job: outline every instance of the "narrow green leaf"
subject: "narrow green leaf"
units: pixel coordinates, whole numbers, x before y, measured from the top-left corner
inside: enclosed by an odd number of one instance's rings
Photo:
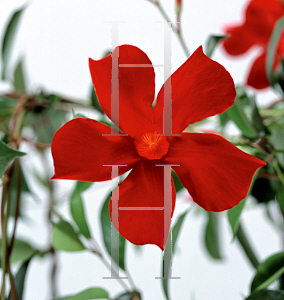
[[[90,96],[91,104],[96,110],[102,114],[104,114],[104,111],[102,109],[97,97],[94,87],[92,85],[91,90]]]
[[[276,82],[276,77],[273,71],[273,69],[274,63],[279,41],[283,30],[284,24],[284,17],[282,17],[275,23],[274,27],[268,46],[268,52],[266,62],[266,71],[267,77],[272,87],[273,86],[274,86]]]
[[[252,294],[252,295],[245,299],[246,300],[284,300],[284,291],[278,290],[262,290],[257,292],[256,292]]]
[[[15,33],[19,23],[20,18],[22,14],[26,7],[22,7],[22,8],[16,11],[15,11],[10,20],[5,31],[5,32],[2,44],[2,50],[1,54],[2,64],[2,80],[6,79],[6,71],[8,63],[9,58],[12,51],[12,48],[15,36]]]
[[[0,143],[0,177],[2,177],[4,175],[5,171],[11,162],[16,158],[21,156],[26,155],[26,153],[19,151],[13,149],[9,147],[4,143],[1,140]]]
[[[205,229],[205,242],[206,248],[213,259],[222,259],[222,257],[220,247],[220,242],[219,223],[218,214],[214,212],[207,212],[208,220],[207,218],[207,223]]]
[[[111,220],[109,214],[109,204],[111,197],[111,192],[107,197],[102,207],[100,215],[101,221],[101,227],[103,236],[103,240],[107,251],[111,256]],[[119,262],[115,261],[119,266],[122,270],[126,270],[125,261],[125,249],[126,243],[124,237],[122,237],[119,233],[119,249],[114,250],[119,252]]]
[[[185,219],[185,217],[189,211],[190,210],[186,210],[183,214],[180,215],[172,230],[172,234],[169,234],[168,240],[164,252],[163,261],[162,272],[162,276],[160,277],[168,277],[170,276],[171,266],[171,260],[175,252],[176,247],[176,243],[183,223]],[[168,285],[168,279],[162,279],[162,283],[163,289],[166,299],[170,300],[169,296]]]
[[[266,126],[264,125],[263,120],[259,112],[258,107],[255,100],[255,96],[249,97],[252,110],[252,124],[253,126],[260,135],[264,136],[268,134],[270,134],[270,132]]]
[[[15,90],[21,92],[25,92],[26,90],[26,85],[24,73],[23,68],[23,60],[20,60],[17,65],[14,72],[14,77],[13,81]]]
[[[109,299],[108,292],[101,288],[95,287],[94,288],[90,288],[83,291],[77,294],[69,296],[62,297],[54,299],[55,300],[84,300],[103,299]]]
[[[267,288],[267,287],[281,276],[284,272],[284,252],[280,252],[271,256],[263,262],[258,265],[257,270],[251,285],[251,291],[256,291]]]
[[[29,259],[22,264],[16,275],[14,280],[16,292],[17,294],[17,300],[21,300],[23,299],[24,287],[26,275],[27,270],[31,259]],[[12,297],[10,292],[8,299],[8,300],[12,300]]]
[[[238,228],[239,222],[240,217],[246,202],[247,197],[246,199],[245,197],[239,204],[232,208],[227,211],[227,214],[230,225],[232,230],[233,236],[235,238]]]
[[[258,135],[257,134],[255,130],[248,120],[243,110],[243,108],[239,98],[237,96],[236,98],[233,106],[226,111],[229,117],[237,126],[246,137],[250,138],[254,138]]]
[[[232,208],[227,211],[227,216],[232,230],[233,236],[233,238],[235,238],[238,228],[239,224],[239,220],[244,207],[246,202],[247,197],[251,194],[252,189],[257,178],[259,170],[257,170],[254,175],[247,195],[239,204]]]
[[[183,185],[180,180],[176,173],[176,171],[175,173],[172,169],[172,177],[174,182],[176,193],[177,193],[183,189],[184,188]]]
[[[279,184],[279,189],[278,187],[277,195],[276,197],[281,209],[283,214],[284,214],[284,188],[283,184]]]
[[[81,251],[85,249],[77,234],[71,225],[71,224],[63,220],[58,221],[60,222],[54,224],[52,235],[52,245],[55,249],[59,250],[68,251]]]
[[[89,188],[92,186],[93,182],[87,182],[81,181],[77,181],[73,192],[71,198],[74,196],[79,195],[84,192]]]
[[[224,39],[228,37],[228,35],[210,35],[206,42],[205,49],[205,54],[210,58],[212,55],[217,45]]]
[[[81,194],[82,193],[90,187],[93,183],[91,182],[87,182],[77,181],[73,192],[71,196],[70,203],[70,208],[72,216],[81,233],[87,238],[90,239],[91,237],[89,229],[89,227],[86,220],[84,207]]]

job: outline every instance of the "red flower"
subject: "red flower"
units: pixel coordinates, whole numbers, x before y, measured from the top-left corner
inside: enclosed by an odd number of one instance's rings
[[[280,17],[284,16],[284,6],[282,2],[278,0],[251,0],[246,9],[245,16],[245,20],[242,25],[232,26],[228,27],[225,31],[231,36],[224,40],[224,46],[226,51],[230,54],[235,56],[240,55],[248,51],[253,46],[258,45],[262,50],[260,56],[254,61],[247,79],[247,85],[251,86],[257,89],[263,89],[269,87],[269,83],[266,74],[265,66],[267,51],[267,46],[275,24]],[[283,42],[280,42],[278,46],[276,58],[274,64],[274,69],[276,69],[279,64],[279,56],[284,57],[284,53]],[[280,41],[284,39],[283,35],[280,40]]]
[[[163,169],[156,164],[181,165],[173,168],[191,195],[194,201],[208,211],[221,211],[237,205],[247,194],[253,174],[259,168],[266,164],[258,159],[243,152],[218,135],[198,133],[181,133],[190,124],[222,112],[232,106],[236,94],[231,76],[221,65],[213,61],[203,54],[202,47],[198,48],[184,64],[171,76],[172,96],[172,129],[174,134],[181,134],[174,137],[156,136],[163,133],[163,99],[164,87],[160,89],[155,106],[152,110],[155,91],[154,80],[154,70],[147,55],[138,48],[130,45],[121,45],[119,49],[119,64],[149,65],[146,67],[119,67],[119,127],[127,136],[106,136],[102,134],[110,134],[110,127],[90,119],[77,118],[68,122],[57,131],[52,142],[52,151],[55,167],[54,179],[68,179],[95,182],[111,179],[111,167],[102,165],[124,164],[128,166],[119,167],[119,173],[122,174],[132,169],[129,175],[119,186],[119,207],[163,207]],[[120,210],[119,215],[119,232],[127,239],[135,244],[156,244],[163,250],[163,211],[155,210]],[[90,60],[90,69],[92,78],[100,104],[107,116],[110,117],[111,109],[111,91],[112,57],[110,55],[98,61]],[[172,183],[172,213],[175,205],[175,189]]]

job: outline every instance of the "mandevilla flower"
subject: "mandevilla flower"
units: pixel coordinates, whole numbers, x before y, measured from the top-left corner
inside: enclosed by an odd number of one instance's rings
[[[253,46],[258,46],[261,50],[259,57],[253,63],[247,79],[247,85],[251,86],[257,89],[263,89],[269,87],[269,83],[266,74],[265,66],[266,62],[267,50],[269,40],[276,22],[284,15],[284,2],[277,0],[251,0],[248,5],[245,12],[245,20],[242,25],[230,26],[225,29],[225,32],[231,36],[224,40],[224,46],[226,51],[231,55],[237,56],[246,52]],[[274,64],[274,70],[278,67],[280,62],[279,57],[284,58],[284,36],[282,35],[279,42]]]
[[[152,109],[155,94],[154,69],[147,55],[138,48],[130,45],[121,45],[113,51],[119,51],[118,64],[124,64],[119,69],[119,127],[124,136],[110,136],[111,128],[92,119],[77,118],[68,122],[57,131],[52,142],[52,152],[55,168],[53,179],[69,179],[93,182],[111,180],[111,167],[106,165],[127,165],[119,167],[119,175],[132,170],[119,187],[119,208],[128,207],[137,207],[150,208],[163,207],[164,195],[164,168],[156,165],[180,165],[172,167],[196,203],[208,211],[222,211],[233,207],[246,197],[253,175],[257,169],[265,165],[262,161],[240,150],[220,136],[213,134],[183,132],[189,124],[223,112],[233,104],[236,94],[233,81],[228,72],[219,64],[213,61],[203,54],[202,47],[198,48],[191,56],[171,77],[172,103],[172,133],[179,136],[160,136],[163,132],[163,111],[164,85],[159,92],[156,103]],[[119,210],[119,232],[127,239],[135,244],[156,244],[163,250],[163,210]],[[112,55],[97,61],[90,59],[89,64],[93,82],[101,107],[109,118],[111,117],[111,101]],[[175,206],[175,188],[172,182],[172,214]],[[131,63],[131,67],[124,66]]]

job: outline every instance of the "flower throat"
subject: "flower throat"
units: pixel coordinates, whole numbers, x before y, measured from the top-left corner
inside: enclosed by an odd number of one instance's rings
[[[150,132],[146,132],[148,133],[143,134],[140,138],[135,141],[136,147],[139,154],[141,156],[151,160],[155,159],[159,159],[163,157],[168,151],[169,146],[169,142],[165,136],[157,135],[156,133]]]

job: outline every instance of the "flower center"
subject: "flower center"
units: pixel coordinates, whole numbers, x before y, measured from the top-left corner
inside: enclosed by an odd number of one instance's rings
[[[137,150],[140,156],[145,157],[152,160],[153,159],[159,159],[163,157],[168,151],[169,146],[169,142],[165,136],[160,136],[155,133],[151,132],[149,132],[144,134],[138,139],[135,142]]]

